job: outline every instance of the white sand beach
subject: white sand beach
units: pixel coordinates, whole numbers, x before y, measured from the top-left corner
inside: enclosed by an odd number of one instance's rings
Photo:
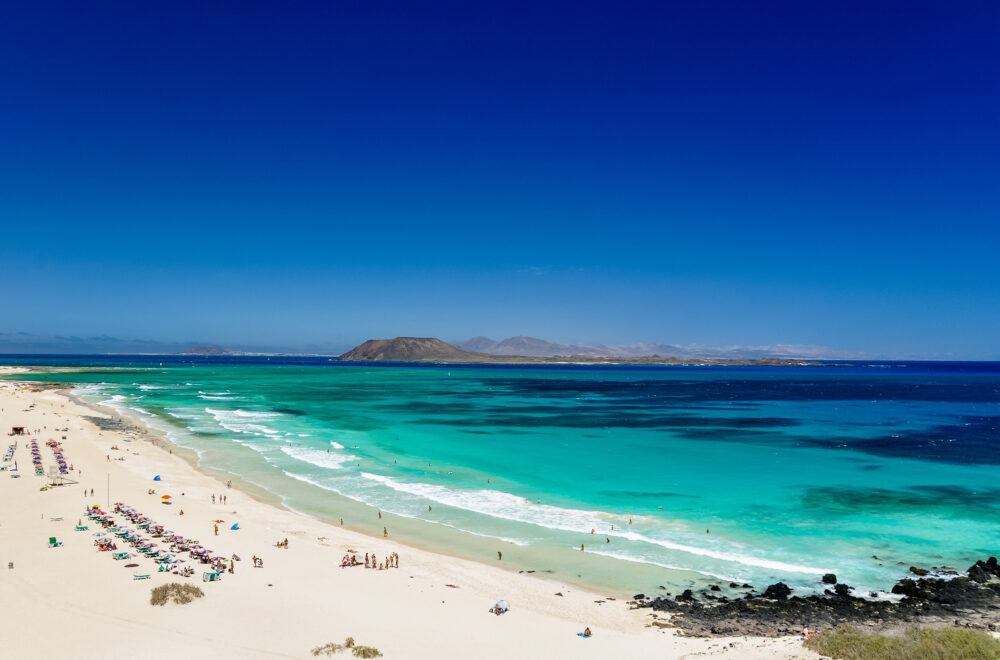
[[[803,649],[798,638],[684,638],[673,629],[654,626],[648,610],[630,610],[621,595],[595,593],[546,579],[430,552],[381,538],[373,538],[264,503],[203,473],[165,447],[100,429],[84,417],[101,415],[54,390],[33,391],[30,384],[4,382],[0,384],[1,451],[14,442],[19,477],[0,471],[0,619],[5,623],[0,656],[12,658],[309,658],[312,647],[353,637],[357,643],[376,647],[388,658],[669,658],[712,657],[778,659],[819,657]],[[119,501],[223,556],[240,555],[233,574],[225,573],[220,582],[202,582],[205,566],[182,554],[196,574],[186,578],[158,572],[156,563],[143,556],[118,562],[93,544],[102,527],[84,516],[88,504],[110,511]],[[40,490],[48,480],[33,473],[29,442],[37,441],[45,467],[56,464],[48,439],[59,441],[75,482]],[[203,588],[206,596],[186,605],[151,606],[150,588],[169,582],[186,582]],[[381,571],[339,565],[348,549],[383,557],[397,551],[401,568]],[[508,601],[511,611],[499,617],[487,611],[499,598]],[[32,435],[7,436],[13,426],[24,426]],[[586,640],[576,635],[589,626],[594,635]],[[261,557],[263,568],[252,568],[251,556]],[[212,495],[226,495],[226,504],[212,503]],[[288,549],[275,547],[275,542],[288,538]],[[161,504],[162,495],[171,495],[173,504]],[[134,574],[150,574],[147,580],[133,580]],[[50,536],[63,544],[49,548]],[[78,520],[90,529],[76,532]]]

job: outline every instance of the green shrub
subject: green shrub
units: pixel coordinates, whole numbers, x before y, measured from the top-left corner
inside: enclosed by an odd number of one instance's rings
[[[805,646],[814,652],[840,660],[995,660],[1000,657],[1000,641],[984,632],[966,629],[948,628],[911,628],[898,635],[894,635],[862,632],[852,625],[842,625],[813,637],[805,642]]]
[[[353,655],[360,658],[374,658],[382,656],[382,654],[377,648],[366,646],[355,646],[353,649]]]
[[[175,603],[180,604],[186,604],[191,602],[196,598],[204,597],[204,592],[197,586],[190,584],[183,584],[174,582],[156,587],[151,590],[150,604],[157,606],[162,606],[171,600]]]

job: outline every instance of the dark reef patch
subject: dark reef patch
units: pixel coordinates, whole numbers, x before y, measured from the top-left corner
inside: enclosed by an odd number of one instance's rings
[[[858,513],[883,517],[892,517],[902,515],[940,515],[950,519],[959,518],[1000,521],[1000,488],[974,490],[960,486],[916,486],[905,489],[895,490],[876,488],[867,489],[859,488],[833,487],[810,488],[804,492],[803,504],[810,509],[820,510],[829,515],[850,515]]]
[[[830,449],[844,448],[884,457],[905,458],[960,464],[1000,464],[1000,416],[965,416],[958,419],[957,423],[933,426],[927,429],[913,430],[902,430],[896,433],[867,438],[837,436],[822,438],[803,438],[803,442],[813,446]]]

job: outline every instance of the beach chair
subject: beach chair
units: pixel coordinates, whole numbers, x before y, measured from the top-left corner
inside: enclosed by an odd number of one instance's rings
[[[220,572],[215,571],[208,572],[203,572],[203,582],[217,581],[221,581],[222,577]]]
[[[124,560],[130,558],[130,554],[127,552],[116,552],[112,554],[113,559],[118,560]]]
[[[79,526],[75,526],[75,531],[87,531],[89,530],[89,526],[85,526],[77,525]]]
[[[150,574],[134,574],[133,577],[134,580],[140,580],[149,579],[151,578]]]
[[[171,566],[168,564],[161,564],[158,568],[158,572],[168,572],[171,570]]]
[[[49,537],[49,542],[48,544],[50,548],[53,547],[58,547],[63,545],[63,543],[58,541],[57,541],[56,537]]]

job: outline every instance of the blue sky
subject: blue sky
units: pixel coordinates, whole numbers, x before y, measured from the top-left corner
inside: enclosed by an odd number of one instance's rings
[[[416,335],[455,339],[522,334],[579,343],[813,344],[872,355],[1000,359],[1000,6],[995,3],[443,3],[326,2],[279,5],[239,2],[89,5],[39,2],[0,6],[0,276],[0,333],[115,337],[295,350],[338,348],[372,337]]]

